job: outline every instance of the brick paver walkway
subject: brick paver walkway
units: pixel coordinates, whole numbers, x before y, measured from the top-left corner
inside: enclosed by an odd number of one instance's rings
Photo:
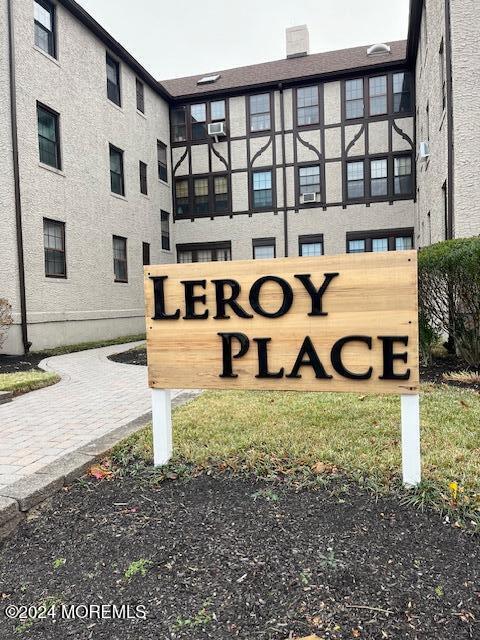
[[[0,405],[0,488],[39,470],[47,464],[105,434],[130,422],[151,410],[151,399],[145,367],[116,363],[108,360],[106,356],[134,347],[137,343],[129,343],[48,358],[40,363],[41,368],[57,372],[62,378],[58,384],[32,392],[14,399],[11,403]]]

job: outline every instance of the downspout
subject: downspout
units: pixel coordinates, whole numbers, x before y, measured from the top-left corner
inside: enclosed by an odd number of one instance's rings
[[[447,212],[446,239],[452,239],[454,232],[454,138],[453,99],[453,79],[452,56],[451,21],[450,0],[445,0],[445,37],[447,88],[446,94],[447,106],[447,162],[448,166],[447,185]]]
[[[281,140],[282,144],[282,166],[283,188],[283,205],[284,227],[284,256],[288,257],[289,253],[288,246],[288,223],[287,200],[287,196],[286,189],[287,191],[286,170],[286,156],[285,133],[284,95],[283,84],[280,82],[278,86],[280,97]]]
[[[20,301],[21,318],[22,340],[25,354],[29,351],[31,344],[28,339],[25,284],[24,252],[23,243],[22,217],[20,184],[18,142],[17,115],[15,69],[15,54],[14,35],[13,12],[12,0],[7,0],[9,43],[9,68],[10,90],[10,113],[11,121],[14,182],[17,250],[19,273]]]

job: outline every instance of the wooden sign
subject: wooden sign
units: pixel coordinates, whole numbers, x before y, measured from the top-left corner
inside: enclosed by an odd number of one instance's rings
[[[417,257],[414,251],[329,256],[149,266],[145,268],[146,317],[149,384],[154,389],[190,388],[289,390],[398,394],[419,394],[417,284]]]

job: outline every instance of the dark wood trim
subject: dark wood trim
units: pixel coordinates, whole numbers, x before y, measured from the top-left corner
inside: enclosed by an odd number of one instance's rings
[[[277,256],[276,251],[276,237],[265,237],[261,238],[252,238],[252,258],[255,259],[255,247],[273,246],[274,250],[274,258],[278,257]]]
[[[55,135],[56,139],[55,143],[57,154],[57,165],[47,165],[52,166],[60,171],[62,170],[62,155],[61,146],[60,123],[60,113],[56,111],[50,107],[39,101],[36,102],[37,126],[37,144],[39,140],[38,121],[38,108],[48,113],[54,117],[55,125]]]
[[[279,84],[280,118],[280,128],[282,159],[282,181],[283,195],[282,199],[283,211],[284,248],[284,256],[289,257],[289,249],[288,244],[289,238],[288,221],[287,198],[287,188],[286,165],[286,151],[285,128],[285,116],[284,93],[283,86],[280,82]],[[276,148],[277,140],[275,135],[273,142],[275,150]]]
[[[412,237],[412,247],[415,247],[414,228],[412,227],[408,227],[406,228],[384,229],[379,229],[363,231],[346,232],[346,252],[350,254],[349,247],[349,240],[365,240],[365,252],[372,252],[372,239],[387,238],[388,240],[388,251],[395,250],[395,238],[400,237]]]
[[[270,165],[265,166],[258,166],[250,168],[248,175],[249,199],[249,208],[250,212],[271,212],[278,213],[277,202],[277,192],[276,171],[276,167]],[[254,197],[253,196],[253,173],[269,172],[270,170],[271,177],[272,204],[264,207],[257,207],[253,206]]]
[[[214,242],[184,243],[178,244],[175,246],[176,251],[176,256],[177,264],[179,261],[179,252],[184,251],[190,251],[194,253],[204,250],[211,251],[226,249],[230,250],[230,259],[233,259],[231,241],[216,241]],[[192,257],[192,262],[198,262],[197,260],[193,260],[193,255]]]
[[[113,234],[112,239],[112,248],[114,267],[114,283],[128,283],[128,242],[127,238]],[[126,278],[124,279],[117,279],[115,272],[115,264],[114,241],[115,239],[119,239],[124,240],[125,252],[125,260],[122,260],[122,262],[125,262]]]
[[[47,273],[45,251],[46,253],[45,241],[44,244],[44,269],[45,277],[49,278],[58,279],[67,279],[67,271],[66,248],[66,235],[65,226],[66,226],[64,221],[43,217],[43,235],[45,232],[45,222],[55,224],[60,226],[62,233],[63,250],[64,274],[51,274]]]
[[[302,244],[306,244],[321,243],[321,255],[324,255],[324,234],[311,234],[309,235],[302,235],[298,236],[298,255],[302,257]]]
[[[229,171],[223,171],[219,172],[209,172],[201,174],[191,174],[183,176],[174,177],[173,182],[173,198],[174,220],[202,218],[213,218],[220,215],[231,215],[232,211],[232,198],[231,177]],[[209,210],[205,213],[198,213],[194,212],[194,183],[196,179],[208,179],[208,204]],[[226,177],[227,181],[227,211],[215,211],[214,182],[216,177]],[[188,181],[188,213],[185,214],[177,213],[176,198],[176,184],[180,181]]]

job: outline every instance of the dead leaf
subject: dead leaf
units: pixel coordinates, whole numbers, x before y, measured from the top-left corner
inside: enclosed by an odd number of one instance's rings
[[[89,475],[99,480],[106,479],[110,479],[113,475],[112,471],[100,464],[91,466],[88,471]]]
[[[312,470],[317,474],[322,474],[326,472],[327,470],[327,465],[322,462],[318,462],[312,466]]]
[[[465,400],[460,399],[460,403],[462,407],[470,409],[470,405],[464,401]]]

